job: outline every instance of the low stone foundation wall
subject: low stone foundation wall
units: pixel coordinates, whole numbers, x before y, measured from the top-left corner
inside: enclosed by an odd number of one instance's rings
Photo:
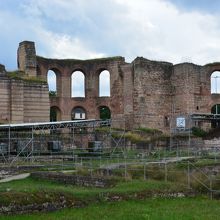
[[[59,210],[63,208],[70,207],[61,202],[57,202],[53,203],[45,202],[46,203],[38,204],[18,205],[15,205],[11,204],[8,206],[0,206],[0,214],[20,214],[38,212],[46,212],[55,211]],[[76,205],[71,207],[81,207]]]
[[[54,181],[62,183],[80,186],[92,187],[96,187],[103,188],[110,187],[114,186],[115,181],[114,181],[110,179],[101,178],[86,176],[82,176],[66,174],[55,172],[33,172],[35,173],[31,173],[31,177],[48,180]]]

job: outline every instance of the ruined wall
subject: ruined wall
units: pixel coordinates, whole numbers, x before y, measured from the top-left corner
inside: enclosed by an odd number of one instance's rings
[[[117,57],[87,60],[80,60],[68,59],[62,60],[44,58],[36,55],[34,43],[26,41],[19,44],[18,55],[18,67],[30,77],[36,76],[47,81],[47,74],[49,70],[53,70],[56,74],[57,80],[57,95],[48,101],[48,89],[47,85],[34,84],[30,85],[26,83],[17,81],[12,81],[10,85],[12,93],[8,93],[8,84],[2,82],[2,88],[0,91],[5,99],[10,96],[11,103],[3,106],[4,110],[11,109],[12,116],[13,120],[18,121],[23,119],[23,121],[43,121],[48,119],[49,111],[49,107],[56,107],[60,112],[60,116],[59,120],[70,120],[72,111],[74,107],[81,107],[86,110],[86,118],[91,119],[99,119],[99,106],[105,106],[109,107],[113,119],[125,120],[125,124],[120,122],[115,126],[121,127],[125,125],[126,129],[131,129],[141,127],[157,128],[166,132],[170,131],[171,118],[182,115],[183,116],[193,113],[211,113],[212,106],[220,103],[220,94],[211,94],[210,87],[210,77],[213,71],[220,70],[220,63],[215,63],[201,66],[190,63],[184,63],[175,65],[167,62],[151,61],[139,56],[131,63],[126,63],[124,57]],[[78,70],[84,73],[85,79],[85,97],[71,97],[71,76],[73,72]],[[99,74],[104,70],[110,71],[110,77],[111,97],[99,97]],[[19,113],[15,113],[14,109],[19,109]]]
[[[10,79],[9,83],[10,89],[10,99],[9,97],[10,105],[10,123],[21,123],[25,122],[24,117],[24,85],[23,80]]]
[[[6,71],[4,66],[2,65],[0,65],[0,95],[1,99],[0,110],[0,123],[8,123],[8,122],[10,118],[10,101],[9,103],[10,97],[10,87],[9,80],[6,76]]]
[[[210,64],[203,66],[196,65],[191,63],[185,63],[179,64],[174,66],[174,73],[171,78],[173,89],[173,98],[172,103],[174,116],[184,115],[188,115],[194,113],[200,113],[211,114],[211,108],[216,104],[220,104],[220,94],[211,94],[211,74],[215,71],[220,69],[218,64]],[[205,123],[204,122],[200,122],[200,126]],[[210,124],[207,126],[210,127]],[[197,124],[193,124],[193,126]]]
[[[192,64],[186,63],[184,64],[179,64],[174,66],[174,73],[172,77],[172,83],[174,91],[174,95],[173,100],[174,110],[176,114],[200,113],[206,113],[210,112],[210,107],[211,106],[207,105],[209,101],[211,96],[210,89],[210,79],[207,79],[204,73],[204,67]]]
[[[111,187],[115,185],[115,184],[114,180],[105,178],[94,177],[88,176],[84,176],[68,174],[61,173],[55,172],[33,172],[35,173],[31,173],[31,177],[44,180],[48,180],[57,182],[62,183],[80,186],[87,187],[95,187],[102,188]]]
[[[118,126],[124,129],[124,127],[129,130],[133,129],[134,125],[134,103],[133,99],[134,93],[134,82],[133,65],[131,64],[126,63],[121,65],[120,68],[123,80],[122,85],[123,83],[123,89],[122,87],[123,92],[122,97],[123,95],[122,103],[123,101],[123,114],[121,115],[121,119],[124,119],[124,125],[122,120],[121,122],[123,124]]]
[[[0,65],[0,96],[1,100],[0,111],[0,122],[5,124],[10,123],[37,122],[49,121],[49,102],[48,87],[47,82],[40,81],[32,77],[28,77],[19,72],[10,73],[6,72],[6,71],[3,65]]]
[[[134,117],[135,127],[144,127],[155,128],[163,130],[169,130],[169,123],[168,123],[171,111],[171,95],[172,90],[170,77],[172,76],[173,67],[171,63],[151,61],[143,58],[137,58],[133,61],[134,69],[134,93],[133,97],[134,105]]]
[[[24,111],[24,117],[23,121],[26,122],[45,122],[49,121],[49,111],[50,107],[49,100],[48,87],[47,83],[29,82],[25,81],[27,82],[24,82],[23,96],[24,102],[23,101]]]
[[[107,58],[90,60],[80,61],[82,60],[64,60],[48,59],[40,57],[37,57],[38,71],[38,75],[46,80],[47,76],[48,70],[52,70],[56,73],[57,79],[57,96],[50,99],[50,107],[55,106],[60,109],[61,113],[61,120],[71,120],[71,113],[74,107],[78,106],[84,108],[86,111],[86,117],[99,119],[99,107],[103,106],[107,106],[111,111],[113,118],[117,118],[122,116],[124,112],[123,105],[123,83],[119,68],[120,64],[124,62],[124,58],[120,57]],[[85,97],[71,97],[71,76],[73,72],[79,70],[84,73],[85,77]],[[108,70],[110,73],[110,83],[111,97],[99,97],[99,74],[104,70]]]

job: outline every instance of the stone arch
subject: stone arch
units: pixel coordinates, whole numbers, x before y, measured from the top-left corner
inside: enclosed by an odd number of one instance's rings
[[[220,71],[216,71],[212,72],[210,79],[211,78],[210,82],[211,80],[211,94],[220,94]]]
[[[51,106],[53,107],[50,107],[50,120],[51,122],[56,121],[61,121],[61,109],[60,111],[59,107],[55,106]]]
[[[104,69],[100,71],[99,76],[99,97],[110,97],[111,95],[111,87],[110,72],[106,69]]]
[[[85,75],[83,71],[81,70],[76,70],[72,72],[71,77],[71,97],[83,97],[84,99],[85,95]]]
[[[111,109],[110,111],[109,107],[105,106],[100,106],[99,109],[99,115],[100,119],[104,120],[111,119]]]
[[[72,109],[71,115],[71,119],[74,120],[82,120],[86,119],[86,111],[83,107],[79,106],[75,107]]]
[[[59,96],[60,92],[61,84],[61,75],[60,71],[56,68],[50,68],[49,70],[48,68],[47,75],[47,79],[49,90],[50,97],[51,96]]]
[[[57,85],[56,74],[53,70],[49,70],[47,73],[47,79],[49,91],[50,96],[56,96],[57,94]]]

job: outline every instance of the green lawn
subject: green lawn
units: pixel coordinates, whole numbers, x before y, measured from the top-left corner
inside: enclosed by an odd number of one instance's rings
[[[2,194],[11,193],[9,194],[18,193],[22,193],[31,194],[40,192],[44,191],[45,192],[56,192],[65,193],[73,196],[76,198],[82,199],[90,197],[99,195],[101,193],[125,194],[127,194],[144,191],[161,191],[165,190],[174,191],[181,191],[185,189],[185,187],[179,184],[175,184],[170,182],[167,182],[151,180],[146,181],[142,180],[120,181],[112,188],[103,189],[99,188],[91,187],[82,187],[69,185],[65,185],[60,183],[52,182],[44,180],[38,180],[30,177],[22,180],[18,180],[6,183],[0,183],[0,203],[2,199]]]
[[[28,219],[37,220],[66,220],[70,219],[77,220],[132,220],[140,220],[144,219],[149,220],[209,220],[216,220],[220,219],[220,210],[219,212],[220,201],[213,200],[211,201],[205,198],[189,198],[167,199],[155,198],[157,199],[147,199],[143,201],[129,200],[131,201],[109,202],[105,202],[101,203],[93,204],[85,208],[65,209],[60,211],[49,213],[43,213],[27,215],[13,216],[0,216],[0,220],[24,220]]]
[[[37,203],[41,204],[45,202],[53,202],[59,199],[60,194],[65,195],[68,201],[83,201],[87,205],[83,208],[67,208],[59,211],[48,213],[40,213],[11,216],[6,216],[0,215],[0,220],[24,220],[28,219],[39,220],[51,220],[56,219],[66,220],[70,219],[77,220],[122,220],[139,220],[143,219],[150,220],[208,220],[220,220],[220,201],[214,200],[210,200],[204,196],[193,198],[159,198],[159,195],[174,192],[187,192],[186,186],[178,182],[168,182],[152,180],[145,181],[140,179],[126,181],[121,178],[114,187],[105,189],[90,187],[82,187],[62,184],[43,180],[39,180],[29,177],[25,179],[0,184],[0,204],[27,204]],[[121,201],[114,201],[114,196],[119,197]]]

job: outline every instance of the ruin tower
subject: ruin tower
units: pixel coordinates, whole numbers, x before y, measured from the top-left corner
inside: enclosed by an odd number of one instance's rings
[[[18,68],[19,70],[24,72],[29,76],[33,77],[37,76],[37,71],[36,56],[35,43],[30,41],[24,41],[20,43],[19,42],[19,47],[17,53],[17,58]]]

